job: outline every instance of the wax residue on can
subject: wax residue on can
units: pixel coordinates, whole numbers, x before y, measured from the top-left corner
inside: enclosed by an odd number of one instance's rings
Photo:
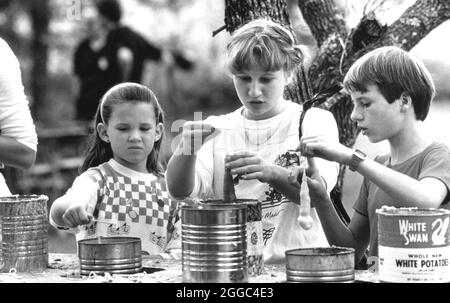
[[[400,208],[384,206],[376,211],[378,218],[379,268],[379,280],[386,282],[425,283],[450,282],[450,231],[449,227],[450,217],[450,210],[440,209]]]

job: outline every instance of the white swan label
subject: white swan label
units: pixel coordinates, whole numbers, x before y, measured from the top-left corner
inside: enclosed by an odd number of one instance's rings
[[[428,209],[384,207],[377,210],[378,220],[378,258],[379,280],[387,282],[404,282],[411,283],[415,282],[422,283],[450,282],[450,211],[442,209]]]

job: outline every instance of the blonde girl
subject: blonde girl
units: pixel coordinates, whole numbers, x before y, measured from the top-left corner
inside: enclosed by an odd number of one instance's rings
[[[299,190],[288,182],[288,178],[291,166],[299,164],[292,160],[289,150],[295,150],[299,143],[299,120],[303,110],[302,106],[284,98],[283,94],[285,87],[291,79],[293,71],[303,59],[303,55],[290,32],[281,25],[266,19],[259,19],[244,25],[233,34],[227,48],[228,62],[227,66],[232,78],[237,94],[242,106],[234,111],[225,115],[208,117],[205,121],[197,121],[185,123],[180,144],[168,164],[166,176],[170,193],[177,198],[223,199],[223,183],[225,164],[239,183],[235,185],[237,199],[256,199],[262,202],[262,212],[264,259],[266,263],[284,262],[285,251],[292,248],[315,246],[328,246],[327,241],[316,213],[312,212],[314,224],[308,231],[299,225]],[[302,134],[307,135],[314,134],[324,136],[330,140],[338,142],[338,133],[336,123],[331,113],[327,111],[315,108],[308,110],[302,125]],[[328,192],[335,186],[338,172],[338,164],[327,161],[317,160]]]

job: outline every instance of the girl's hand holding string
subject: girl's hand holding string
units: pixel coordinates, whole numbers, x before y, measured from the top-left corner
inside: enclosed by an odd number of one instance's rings
[[[328,195],[326,187],[325,182],[321,176],[316,166],[314,158],[310,157],[307,157],[308,166],[306,170],[307,181],[309,192],[310,199],[312,204],[319,203],[327,199]]]
[[[327,194],[325,184],[315,164],[314,158],[307,157],[307,167],[294,167],[291,172],[288,178],[288,181],[299,189],[300,201],[300,207],[299,211],[298,222],[303,229],[307,230],[311,228],[314,222],[310,214],[312,206],[313,208],[315,203],[319,203],[327,198]]]
[[[219,134],[220,130],[216,128],[212,125],[201,121],[187,121],[183,126],[181,141],[180,145],[181,147],[181,153],[184,155],[195,155],[198,151],[203,145],[205,143],[213,138]]]
[[[307,168],[299,166],[293,168],[288,178],[289,183],[294,186],[296,186],[300,191],[302,180],[304,170],[307,179],[307,183],[312,207],[318,203],[327,199],[328,195],[325,183],[318,170],[313,157],[307,157],[307,161],[308,165]]]
[[[246,180],[258,179],[261,182],[268,183],[272,182],[275,177],[274,167],[275,165],[271,164],[255,153],[250,151],[242,151],[229,154],[225,157],[225,167],[231,170],[232,175],[238,175],[241,179]]]

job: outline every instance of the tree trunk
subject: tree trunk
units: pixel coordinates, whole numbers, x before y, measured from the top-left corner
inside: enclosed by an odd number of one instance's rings
[[[48,0],[42,0],[38,1],[30,1],[28,7],[34,33],[32,43],[33,63],[31,75],[31,91],[33,98],[32,97],[31,110],[34,117],[38,120],[47,120],[45,116],[49,114],[48,106],[46,106],[48,95],[48,72],[47,68],[48,56],[48,45],[47,41],[48,37],[48,28],[51,15]]]
[[[286,7],[286,2],[282,0],[225,0],[225,22],[227,31],[231,33],[241,26],[254,19],[261,18],[259,17],[269,18],[282,24],[290,27],[290,22]]]

